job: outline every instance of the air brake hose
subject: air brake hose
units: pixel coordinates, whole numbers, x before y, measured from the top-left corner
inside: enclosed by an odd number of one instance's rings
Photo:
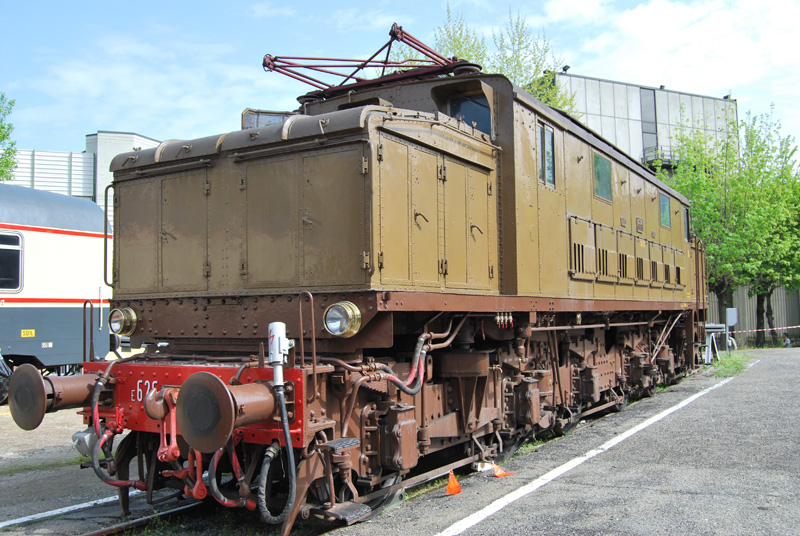
[[[280,384],[275,386],[276,393],[280,409],[281,420],[284,436],[288,461],[288,467],[289,491],[286,505],[279,515],[273,516],[269,511],[266,501],[268,481],[268,474],[271,462],[279,453],[280,445],[274,442],[265,452],[258,484],[258,504],[262,521],[271,524],[281,524],[294,506],[296,487],[296,475],[294,455],[289,428],[289,424],[284,395],[284,386]]]
[[[221,505],[228,507],[242,507],[247,505],[247,499],[243,498],[233,499],[229,499],[223,495],[219,488],[217,481],[217,466],[219,461],[225,450],[225,446],[216,452],[209,463],[208,471],[211,494]],[[237,478],[238,478],[242,475],[234,473]],[[229,443],[232,449],[234,447]]]
[[[146,483],[138,480],[117,480],[112,478],[101,469],[100,465],[99,454],[109,439],[115,435],[115,432],[111,430],[106,430],[94,446],[92,453],[92,467],[97,476],[104,482],[110,485],[121,488],[132,487],[143,491],[147,489]]]
[[[98,406],[99,402],[99,397],[105,385],[105,381],[101,376],[97,381],[94,388],[92,396],[92,423],[94,427],[97,438],[100,439],[101,435],[99,420]]]
[[[391,368],[386,365],[379,365],[378,369],[389,374],[388,380],[392,382],[398,389],[407,394],[411,395],[415,395],[419,393],[424,382],[422,372],[419,373],[415,380],[415,386],[411,388],[407,386],[397,378]],[[426,351],[424,348],[419,355],[419,361],[422,367],[424,366]]]
[[[262,462],[262,471],[259,477],[259,486],[258,501],[262,519],[266,522],[274,524],[281,523],[293,509],[295,501],[296,487],[296,473],[295,462],[286,407],[283,373],[283,365],[287,359],[289,348],[294,345],[286,336],[286,327],[284,323],[278,322],[268,324],[269,356],[269,365],[273,367],[273,384],[279,406],[288,464],[287,468],[289,484],[289,492],[286,505],[281,513],[277,516],[271,515],[267,507],[265,490],[267,483],[267,474],[272,458],[265,452],[264,462]]]

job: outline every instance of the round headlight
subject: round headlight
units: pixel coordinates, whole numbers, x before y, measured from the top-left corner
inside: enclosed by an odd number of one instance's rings
[[[351,302],[347,301],[343,301],[332,305],[327,308],[324,314],[324,326],[327,331],[333,335],[343,337],[350,337],[356,334],[359,330],[361,326],[361,313],[357,306]]]
[[[132,335],[135,331],[138,319],[134,310],[126,307],[127,308],[114,309],[110,312],[108,320],[110,331],[116,335],[127,336]]]

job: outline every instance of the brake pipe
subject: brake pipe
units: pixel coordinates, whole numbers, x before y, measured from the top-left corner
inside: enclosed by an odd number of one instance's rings
[[[287,502],[280,516],[285,519],[294,506],[295,500],[297,478],[293,448],[291,438],[288,415],[286,408],[285,393],[283,374],[283,364],[288,355],[289,349],[292,344],[286,336],[286,325],[281,322],[273,322],[268,325],[269,357],[268,356],[269,365],[273,367],[273,383],[280,412],[280,418],[283,430],[287,459],[287,468],[289,484],[289,489]]]
[[[414,351],[414,358],[409,376],[404,385],[406,386],[410,386],[416,374],[420,362],[424,363],[424,359],[420,359],[424,350],[424,346],[427,340],[431,339],[433,335],[428,332],[424,333],[418,338],[416,347]]]
[[[271,484],[268,480],[269,471],[272,461],[280,454],[280,443],[275,439],[265,451],[260,474],[259,473],[258,486],[257,501],[262,521],[271,524],[279,524],[284,521],[286,514],[286,509],[276,516],[272,515],[269,511],[266,499],[268,490],[271,490]]]
[[[98,410],[100,393],[108,382],[111,371],[115,365],[140,359],[143,354],[136,354],[138,355],[125,358],[121,358],[111,362],[103,373],[101,373],[93,390],[91,405],[92,411],[92,421],[97,438],[100,439],[101,435],[99,423],[99,417]]]
[[[211,493],[215,500],[224,506],[233,508],[240,507],[245,507],[250,510],[255,510],[255,504],[252,499],[244,497],[236,499],[229,499],[223,495],[218,486],[217,479],[217,466],[219,461],[225,450],[225,446],[216,452],[210,461],[208,470]],[[234,474],[238,482],[241,478],[241,469],[232,442],[228,442],[231,448],[231,458]]]
[[[117,431],[107,428],[95,445],[92,452],[92,466],[95,473],[105,483],[119,488],[133,487],[139,490],[143,491],[147,490],[147,483],[139,480],[116,480],[102,470],[100,463],[99,454],[104,448],[108,440],[115,436]]]

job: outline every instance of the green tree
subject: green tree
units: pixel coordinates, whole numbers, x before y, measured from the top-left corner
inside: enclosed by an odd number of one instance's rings
[[[780,132],[780,123],[774,120],[772,114],[753,117],[750,113],[740,124],[741,143],[740,172],[745,183],[758,192],[752,199],[747,211],[747,227],[751,230],[750,247],[758,262],[746,263],[744,275],[750,294],[756,296],[756,329],[764,329],[764,319],[769,327],[773,346],[778,344],[771,301],[772,293],[778,287],[797,288],[800,284],[800,261],[798,252],[800,248],[800,234],[798,230],[798,181],[795,158],[797,149],[791,136],[783,137]],[[765,332],[757,331],[756,344],[761,347],[765,341]]]
[[[452,12],[448,2],[446,22],[435,30],[435,50],[444,56],[451,58],[453,57],[483,66],[488,65],[489,55],[484,37],[466,24],[461,14]]]
[[[515,17],[509,8],[508,20],[504,28],[491,34],[495,52],[489,53],[484,37],[466,24],[461,14],[452,12],[448,4],[446,22],[435,30],[435,48],[444,55],[466,60],[484,66],[484,72],[502,74],[514,83],[527,91],[547,105],[577,116],[574,94],[570,94],[556,83],[555,73],[563,66],[563,59],[556,57],[544,32],[535,33],[519,11]]]
[[[509,8],[509,19],[504,28],[492,33],[494,51],[490,52],[483,35],[467,24],[460,13],[452,11],[448,3],[445,23],[435,29],[435,50],[444,56],[474,63],[483,67],[483,72],[501,74],[549,106],[556,108],[576,117],[580,115],[576,108],[575,97],[557,84],[556,73],[563,64],[563,59],[554,54],[543,30],[536,34],[519,11],[515,17]],[[391,59],[398,62],[415,57],[416,51],[402,44],[395,44],[392,48]]]
[[[493,32],[493,40],[496,50],[487,65],[487,71],[502,74],[549,106],[566,112],[573,116],[577,116],[574,94],[570,94],[557,84],[556,73],[564,64],[564,59],[555,55],[544,31],[534,32],[520,12],[514,16],[509,8],[509,16],[506,26],[497,33]]]
[[[799,277],[800,221],[797,216],[800,191],[794,157],[796,151],[793,138],[780,136],[780,125],[769,116],[754,117],[748,113],[746,119],[738,123],[733,119],[715,135],[683,126],[679,128],[672,141],[680,163],[671,175],[659,169],[659,177],[692,200],[692,230],[705,243],[710,290],[718,296],[719,318],[723,318],[730,291],[746,284],[757,300],[757,328],[763,329],[765,312],[770,326],[774,327],[770,302],[772,291],[779,286],[797,287],[800,283]],[[763,344],[763,331],[759,339]]]
[[[753,261],[751,257],[742,255],[742,248],[747,246],[744,213],[750,193],[736,171],[738,164],[737,120],[733,119],[715,135],[682,125],[673,138],[674,151],[678,156],[678,167],[670,174],[663,168],[657,171],[660,178],[685,195],[692,201],[691,218],[692,230],[705,245],[710,290],[717,295],[720,314],[723,319],[727,293],[744,283],[742,263]]]
[[[15,104],[14,100],[8,101],[6,97],[5,93],[0,92],[0,181],[11,180],[13,177],[13,172],[16,167],[16,143],[9,138],[13,130],[13,125],[7,122],[7,118],[10,114],[12,109]]]

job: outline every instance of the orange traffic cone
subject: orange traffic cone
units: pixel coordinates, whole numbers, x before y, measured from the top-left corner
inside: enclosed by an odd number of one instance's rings
[[[494,476],[498,478],[500,478],[516,474],[517,473],[508,472],[502,469],[501,467],[494,463],[492,463],[492,466],[494,470]]]
[[[447,495],[452,495],[457,494],[461,492],[461,488],[452,470],[449,473],[449,478],[447,487],[446,492]]]

